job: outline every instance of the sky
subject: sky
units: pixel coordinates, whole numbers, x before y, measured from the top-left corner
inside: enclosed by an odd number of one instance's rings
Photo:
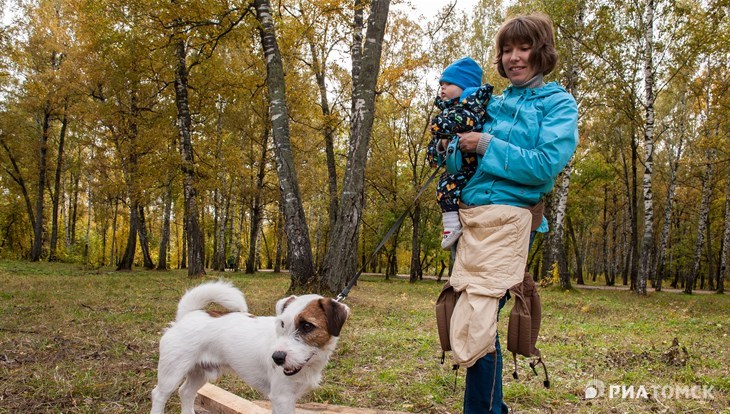
[[[431,20],[436,15],[437,11],[441,9],[448,4],[456,3],[455,9],[460,10],[467,10],[477,4],[478,0],[393,0],[391,4],[391,9],[406,11],[414,20],[422,18],[425,20]]]

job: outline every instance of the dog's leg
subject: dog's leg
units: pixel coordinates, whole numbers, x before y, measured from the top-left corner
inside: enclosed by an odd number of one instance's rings
[[[181,358],[171,358],[167,353],[163,353],[158,364],[158,383],[151,393],[152,399],[152,403],[151,414],[164,414],[166,403],[172,394],[178,387],[186,375],[190,367],[190,363]]]
[[[280,389],[279,392],[272,392],[269,396],[272,406],[272,414],[295,414],[296,398],[292,395],[288,393],[282,393]]]
[[[190,371],[187,376],[185,381],[179,389],[178,391],[181,402],[181,414],[195,414],[194,407],[194,403],[198,390],[207,382],[206,373],[202,368],[198,367]]]

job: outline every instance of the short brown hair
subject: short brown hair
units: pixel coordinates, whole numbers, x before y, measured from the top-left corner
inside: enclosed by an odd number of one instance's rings
[[[528,62],[536,68],[538,72],[547,75],[557,66],[558,56],[555,46],[552,22],[548,16],[541,14],[532,14],[515,17],[506,21],[498,31],[495,44],[497,53],[494,62],[501,77],[508,78],[502,64],[503,48],[506,43],[527,43],[533,47]]]

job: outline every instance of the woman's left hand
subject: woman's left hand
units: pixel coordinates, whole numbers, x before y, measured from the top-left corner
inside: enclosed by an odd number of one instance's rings
[[[482,132],[478,132],[470,131],[472,132],[458,133],[459,139],[459,149],[463,152],[467,153],[471,152],[475,152],[478,144],[482,136]]]

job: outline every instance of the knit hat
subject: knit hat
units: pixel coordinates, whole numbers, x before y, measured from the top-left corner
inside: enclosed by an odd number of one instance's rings
[[[481,83],[483,71],[481,67],[470,57],[464,57],[454,62],[444,69],[444,70],[438,83],[445,82],[453,84],[463,89],[466,89],[470,87],[479,87]]]

